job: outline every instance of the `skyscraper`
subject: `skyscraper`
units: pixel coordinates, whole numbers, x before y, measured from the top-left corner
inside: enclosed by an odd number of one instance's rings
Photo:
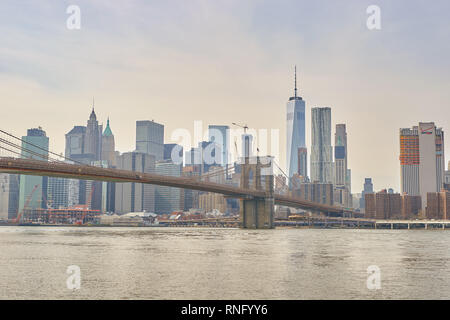
[[[145,121],[136,121],[136,151],[142,153],[148,154],[154,156],[156,161],[163,160],[164,152],[164,125],[157,123],[153,121],[143,120]]]
[[[306,178],[307,176],[307,148],[305,147],[300,147],[302,148],[298,148],[298,174],[303,177]]]
[[[413,196],[420,195],[422,199],[422,208],[426,208],[427,192],[439,192],[443,186],[445,166],[444,157],[444,133],[441,128],[437,128],[433,122],[428,123],[420,123],[412,128],[406,128],[400,129],[400,151],[401,181],[402,193],[406,193]]]
[[[347,169],[346,178],[346,186],[350,194],[351,194],[352,189],[351,184],[352,178],[351,169]]]
[[[197,145],[201,152],[202,168],[202,174],[209,171],[211,167],[222,166],[222,159],[221,145],[215,142],[209,141],[202,141]]]
[[[155,186],[146,184],[134,183],[116,183],[115,188],[115,212],[121,214],[131,212],[142,212],[140,211],[154,212],[155,208]],[[148,154],[133,152],[128,152],[117,157],[117,165],[118,169],[127,170],[138,172],[150,173],[155,171],[155,164],[154,157]]]
[[[28,198],[30,199],[27,208],[33,209],[38,208],[43,208],[46,196],[48,179],[47,177],[24,175],[20,175],[19,196],[19,212],[23,210]],[[40,127],[27,130],[27,136],[22,137],[22,149],[21,158],[34,159],[43,161],[47,161],[48,157],[49,139],[44,131]],[[36,185],[36,188],[34,192],[33,191]]]
[[[346,124],[336,124],[335,141],[335,171],[334,169],[335,176],[335,185],[342,186],[346,185],[347,167],[347,141]]]
[[[288,176],[290,177],[299,172],[298,149],[306,147],[305,142],[305,101],[299,96],[297,96],[297,86],[296,67],[295,69],[295,75],[294,96],[289,98],[287,105],[287,136],[286,143],[287,141],[286,152],[287,166]],[[308,175],[305,171],[304,176]]]
[[[366,207],[365,200],[365,195],[373,193],[373,187],[372,178],[365,178],[365,180],[363,190],[361,196],[362,194],[360,201],[360,208],[363,210],[365,210],[365,205]]]
[[[199,207],[199,197],[200,191],[196,190],[188,189],[184,189],[184,203],[183,207],[184,211],[188,211],[190,209]],[[182,169],[182,176],[187,177],[198,177],[200,174],[200,170],[199,165],[195,166],[196,165],[187,165],[189,166],[184,166]],[[190,152],[186,152],[187,155]]]
[[[107,161],[109,167],[110,166],[116,166],[116,162],[115,141],[114,136],[110,127],[110,121],[108,117],[107,124],[107,125],[102,135],[102,143],[101,160]]]
[[[90,165],[94,162],[99,160],[104,156],[102,147],[103,139],[102,131],[104,126],[98,124],[97,118],[93,107],[86,126],[74,126],[74,128],[66,134],[65,156],[70,159],[79,162]],[[92,183],[85,180],[79,180],[78,204],[87,204],[90,193],[90,186]],[[111,147],[111,142],[114,138],[108,137],[106,140],[108,151]]]
[[[444,184],[445,184],[444,187],[445,189],[450,191],[450,162],[449,160],[448,166],[448,170],[445,171]]]
[[[100,160],[102,147],[101,145],[102,141],[102,126],[98,124],[97,118],[93,107],[88,122],[87,120],[84,154],[90,154],[94,160]]]
[[[224,166],[228,164],[229,158],[228,160],[229,140],[229,126],[219,125],[209,125],[208,130],[209,142],[215,143],[217,150],[216,150],[219,160],[217,164]]]
[[[103,212],[107,211],[108,207],[110,207],[114,204],[107,202],[109,201],[115,201],[114,197],[115,195],[115,188],[110,186],[115,186],[115,182],[97,181],[87,181],[86,189],[88,197],[86,203],[91,210],[99,210]],[[106,160],[97,160],[99,161],[94,161],[90,164],[93,166],[104,168],[110,167],[110,163]],[[108,194],[108,192],[114,192],[114,194]]]
[[[19,200],[19,175],[13,174],[0,174],[0,218],[5,220],[10,219],[16,217],[18,208]]]
[[[181,164],[183,161],[183,148],[181,145],[175,144],[171,143],[173,144],[164,144],[164,153],[163,160],[170,160],[175,163]]]
[[[93,185],[94,189],[92,199],[91,208],[108,212],[115,212],[115,182],[102,182],[96,181]],[[108,168],[117,166],[117,160],[118,152],[115,151],[115,139],[110,126],[110,121],[108,117],[106,129],[102,133],[102,141],[101,160],[94,162],[94,165],[101,167]]]
[[[248,158],[253,156],[253,136],[250,134],[245,133],[243,134],[242,135],[242,157],[244,158]]]
[[[171,187],[161,186],[156,186],[155,199],[155,212],[163,214],[168,213],[175,211],[183,210],[184,206],[184,200],[183,198],[184,194],[183,189]],[[180,177],[182,174],[182,164],[175,164],[170,160],[157,161],[155,165],[155,170],[157,174],[171,176]]]
[[[100,160],[102,153],[102,130],[103,126],[98,124],[97,118],[93,107],[92,111],[87,122],[87,126],[74,126],[73,129],[66,134],[65,155],[66,157],[89,165],[92,161]]]
[[[48,182],[47,202],[47,206],[54,209],[67,208],[78,204],[79,196],[79,180],[73,179],[69,179],[57,177],[49,177]]]
[[[331,108],[327,107],[321,108],[312,108],[312,134],[311,157],[310,165],[311,167],[311,182],[329,183],[333,183],[333,161],[331,141]]]
[[[74,126],[74,128],[65,135],[66,139],[65,150],[65,155],[67,158],[74,159],[80,155],[84,154],[85,147],[85,143],[86,127],[82,126]]]
[[[192,147],[190,150],[185,152],[185,166],[194,166],[199,169],[196,171],[200,172],[201,171],[202,159],[202,154],[201,147]]]

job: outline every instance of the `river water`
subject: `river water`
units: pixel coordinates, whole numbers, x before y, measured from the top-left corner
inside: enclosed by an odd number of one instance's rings
[[[229,299],[450,299],[450,232],[438,230],[289,229],[259,230],[196,228],[111,228],[89,227],[9,227],[0,227],[0,299]],[[81,283],[78,290],[68,289],[67,283],[67,268],[72,265],[79,266]],[[379,286],[368,290],[368,266],[379,267]]]

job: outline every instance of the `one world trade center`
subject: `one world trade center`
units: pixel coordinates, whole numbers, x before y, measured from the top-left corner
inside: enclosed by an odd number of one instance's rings
[[[289,98],[287,105],[287,143],[286,154],[288,175],[290,179],[296,173],[304,177],[307,177],[307,161],[305,139],[305,102],[301,97],[297,95],[297,81],[296,66],[295,69],[295,81],[294,96]]]

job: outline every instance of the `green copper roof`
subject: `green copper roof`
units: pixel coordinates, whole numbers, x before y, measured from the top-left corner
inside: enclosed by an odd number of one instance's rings
[[[103,133],[103,136],[111,136],[113,135],[111,130],[110,128],[109,119],[108,117],[107,124],[107,125]]]

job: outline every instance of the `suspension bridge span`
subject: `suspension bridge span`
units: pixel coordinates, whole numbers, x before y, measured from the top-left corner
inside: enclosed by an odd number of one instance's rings
[[[178,177],[107,168],[76,164],[70,164],[63,162],[53,162],[41,160],[14,158],[9,157],[0,157],[0,172],[14,174],[61,177],[74,179],[108,181],[122,183],[131,182],[181,188],[222,194],[231,197],[241,199],[241,223],[244,228],[273,228],[273,205],[275,204],[319,212],[340,214],[346,212],[344,208],[304,200],[290,196],[277,194],[273,192],[273,174],[268,181],[272,181],[262,186],[261,181],[261,165],[259,161],[255,164],[246,163],[242,164],[241,185],[238,187],[200,180],[193,177]],[[249,176],[255,177],[250,180]]]

